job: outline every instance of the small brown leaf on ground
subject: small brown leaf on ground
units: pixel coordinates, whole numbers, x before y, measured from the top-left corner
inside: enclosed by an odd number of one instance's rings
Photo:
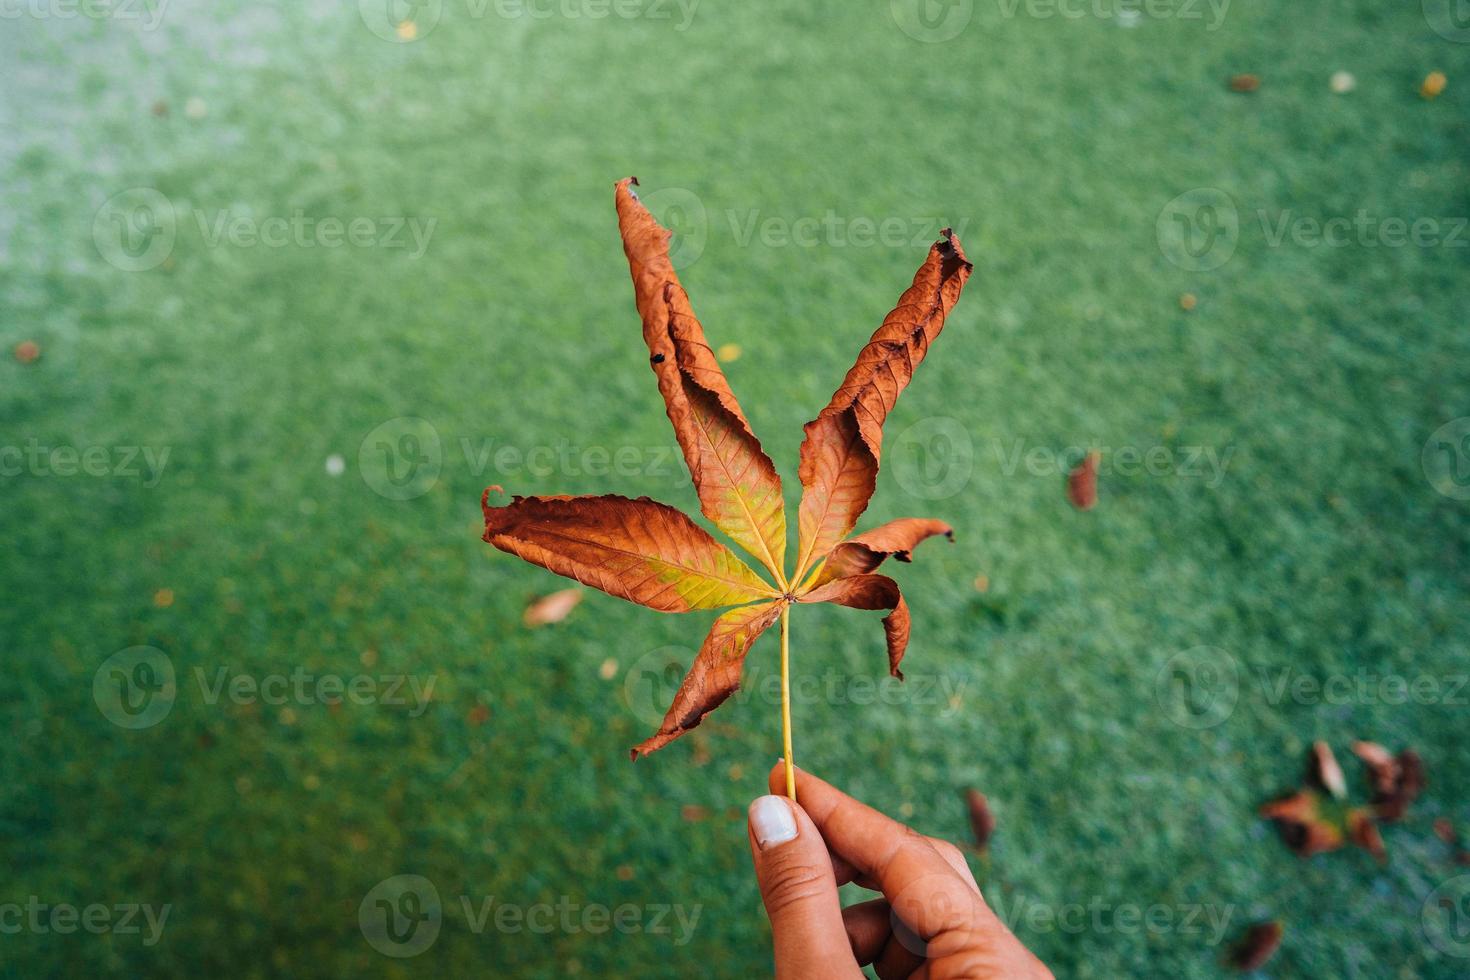
[[[1261,968],[1274,956],[1278,949],[1284,933],[1284,926],[1278,921],[1253,924],[1241,940],[1228,956],[1227,962],[1234,969],[1241,972],[1250,972]]]
[[[1325,741],[1315,741],[1312,750],[1310,774],[1313,781],[1338,799],[1345,799],[1347,795],[1346,781],[1342,770],[1330,746]]]
[[[543,596],[528,605],[523,616],[523,621],[526,626],[531,628],[562,622],[582,600],[583,594],[581,589],[565,589]]]
[[[1092,509],[1097,504],[1097,467],[1100,460],[1100,453],[1095,450],[1088,452],[1081,462],[1073,468],[1068,477],[1067,491],[1068,497],[1073,506],[1080,510],[1085,511]]]
[[[40,357],[40,348],[34,341],[26,340],[17,344],[13,352],[15,359],[22,364],[32,364]]]
[[[972,788],[966,792],[966,800],[972,831],[976,846],[982,851],[988,848],[988,843],[995,830],[996,822],[985,795],[976,789]]]
[[[1421,86],[1420,93],[1424,99],[1434,99],[1443,93],[1447,85],[1447,77],[1443,72],[1433,71],[1427,75]]]
[[[699,822],[709,818],[709,811],[707,807],[701,805],[691,804],[686,804],[681,809],[681,815],[684,820],[688,822]]]
[[[1230,90],[1237,93],[1253,93],[1259,89],[1261,82],[1257,75],[1249,73],[1233,75],[1229,81]]]
[[[1385,822],[1395,822],[1401,819],[1426,785],[1426,781],[1422,759],[1413,749],[1405,749],[1396,756],[1377,743],[1361,741],[1353,744],[1353,750],[1366,765],[1373,792],[1372,800],[1378,819]]]
[[[1352,750],[1367,767],[1369,778],[1375,794],[1385,794],[1391,791],[1397,777],[1397,765],[1391,753],[1384,747],[1376,743],[1363,741],[1353,743]]]
[[[1321,812],[1321,795],[1314,791],[1307,789],[1263,805],[1259,811],[1261,816],[1276,822],[1284,842],[1302,858],[1338,849],[1344,844],[1343,830],[1324,818]]]
[[[490,711],[487,705],[481,704],[476,704],[469,711],[466,716],[466,720],[470,725],[477,726],[485,724],[490,718]]]
[[[1355,808],[1347,814],[1349,834],[1355,844],[1369,851],[1381,863],[1387,863],[1386,849],[1371,808]]]

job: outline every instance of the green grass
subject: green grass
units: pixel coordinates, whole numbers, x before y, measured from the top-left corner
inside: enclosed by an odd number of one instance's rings
[[[1470,823],[1465,705],[1275,697],[1260,675],[1464,677],[1470,625],[1470,504],[1435,492],[1420,463],[1430,433],[1470,411],[1466,248],[1272,245],[1259,216],[1453,218],[1466,216],[1469,48],[1435,35],[1415,4],[1232,4],[1217,31],[1204,20],[1037,17],[983,0],[958,38],[929,45],[900,32],[884,3],[700,4],[687,31],[672,20],[507,19],[457,0],[419,41],[393,45],[368,31],[353,5],[178,4],[149,32],[119,21],[22,17],[0,33],[0,343],[40,342],[37,364],[0,363],[0,445],[169,449],[161,479],[37,472],[0,477],[0,868],[0,902],[171,904],[163,935],[0,934],[0,975],[756,975],[769,969],[769,937],[750,870],[742,814],[779,750],[773,636],[756,645],[744,694],[690,738],[634,765],[625,750],[653,729],[644,675],[695,648],[709,617],[666,617],[593,593],[564,625],[533,632],[519,625],[524,602],[561,582],[479,542],[479,491],[643,493],[697,512],[648,368],[612,210],[612,181],[636,172],[648,194],[683,187],[705,208],[704,251],[682,274],[712,341],[744,348],[727,375],[793,492],[800,425],[814,414],[915,269],[941,220],[960,228],[976,270],[955,316],[894,415],[870,522],[915,513],[951,521],[960,543],[928,545],[899,573],[916,619],[905,694],[890,704],[863,694],[884,668],[876,616],[805,608],[792,621],[795,672],[840,681],[797,702],[798,761],[927,833],[964,840],[963,788],[982,787],[1000,817],[992,853],[974,866],[987,894],[1060,977],[1214,977],[1223,949],[1208,928],[1126,929],[1107,917],[1118,908],[1195,907],[1228,919],[1227,943],[1258,917],[1288,923],[1273,977],[1455,977],[1470,966],[1429,943],[1420,919],[1426,895],[1459,873],[1429,829],[1436,815]],[[1294,780],[1311,739],[1346,748],[1358,736],[1420,749],[1431,785],[1407,822],[1387,830],[1388,866],[1353,851],[1298,862],[1253,811]],[[1059,475],[1006,464],[1015,446],[1230,452],[1222,478],[1105,471],[1095,512],[1067,507]],[[292,217],[434,219],[428,249],[210,244],[216,214]],[[460,903],[552,904],[699,907],[694,933],[473,930]],[[406,675],[435,684],[427,707],[208,699],[218,669],[241,675]],[[381,956],[358,929],[358,907],[374,884],[399,873],[427,876],[445,905],[438,941],[413,959]],[[137,644],[158,648],[177,671],[176,703],[160,723],[134,732],[108,722],[93,699],[93,677],[109,655]],[[1241,219],[1238,248],[1220,268],[1191,272],[1168,261],[1155,235],[1166,202],[1197,187],[1229,193]],[[92,229],[105,200],[137,186],[156,188],[179,216],[168,261],[134,273],[104,262]],[[373,492],[357,463],[366,435],[399,416],[425,418],[439,436],[441,471],[429,492],[401,502]],[[1214,728],[1180,727],[1155,692],[1169,658],[1199,645],[1223,649],[1239,667],[1239,704]],[[900,243],[792,245],[742,227],[823,215],[917,228]],[[625,450],[638,462],[619,473],[476,462],[481,447]],[[968,477],[928,500],[923,439],[939,432]],[[1053,928],[1028,911],[1102,906],[1102,927]],[[1441,99],[1420,100],[1418,82],[1436,67],[1451,79]],[[1230,94],[1224,80],[1246,70],[1264,78],[1256,95]],[[1336,69],[1357,75],[1352,95],[1328,93]]]

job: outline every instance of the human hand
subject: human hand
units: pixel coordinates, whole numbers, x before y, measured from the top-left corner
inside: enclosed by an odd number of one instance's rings
[[[1052,977],[1050,971],[1021,944],[986,904],[960,850],[951,843],[924,836],[853,799],[819,779],[797,769],[797,804],[780,795],[762,796],[750,805],[748,831],[758,882],[773,934],[777,978],[861,978],[861,966],[872,964],[880,978],[975,978],[979,980]],[[841,909],[836,888],[848,882],[883,893],[883,897]],[[773,795],[785,792],[784,763],[778,763],[768,778]]]

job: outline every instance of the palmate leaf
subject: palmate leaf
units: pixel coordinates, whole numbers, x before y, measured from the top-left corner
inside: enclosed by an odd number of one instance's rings
[[[616,185],[616,208],[650,360],[674,430],[690,470],[703,513],[781,581],[785,572],[786,525],[780,478],[750,428],[692,310],[667,254],[670,232],[659,226],[635,193],[636,178],[627,178]]]
[[[717,707],[739,688],[744,660],[755,639],[776,622],[785,603],[781,600],[738,608],[722,614],[713,625],[683,682],[657,733],[630,751],[633,758],[652,752],[697,726],[705,715]]]
[[[852,530],[872,495],[881,456],[882,425],[945,322],[972,270],[957,237],[947,228],[892,311],[869,340],[826,408],[805,427],[805,438],[801,446],[799,476],[804,489],[798,517],[799,539],[796,580]]]
[[[518,497],[504,507],[490,506],[488,490],[482,501],[486,524],[484,539],[502,550],[607,593],[666,613],[717,608],[779,596],[735,555],[677,509],[644,498],[632,499],[618,496],[548,497]]]
[[[506,552],[615,596],[667,613],[738,606],[717,617],[657,733],[632,750],[633,758],[652,752],[691,730],[739,687],[744,661],[756,639],[798,603],[829,602],[854,608],[890,612],[883,618],[891,673],[898,678],[910,631],[910,613],[896,582],[873,572],[888,556],[907,562],[914,546],[936,534],[953,535],[947,523],[912,517],[893,521],[844,541],[872,495],[881,452],[882,424],[943,325],[971,270],[957,238],[946,228],[897,305],[867,344],[828,405],[806,428],[800,467],[799,553],[794,574],[786,577],[786,519],[779,475],[764,453],[704,337],[668,256],[669,232],[657,224],[634,192],[635,177],[616,185],[618,219],[653,370],[706,517],[769,570],[776,584],[769,583],[680,511],[647,498],[596,496],[515,497],[507,506],[493,506],[489,489],[483,499],[486,541]]]

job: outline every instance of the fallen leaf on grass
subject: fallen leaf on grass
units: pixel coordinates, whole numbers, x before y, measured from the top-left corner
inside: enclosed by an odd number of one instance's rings
[[[1094,450],[1088,452],[1084,457],[1069,473],[1067,487],[1068,498],[1074,507],[1083,511],[1091,510],[1097,503],[1097,469],[1100,459],[1100,453]]]
[[[966,792],[966,801],[973,835],[977,848],[982,851],[987,850],[989,841],[995,830],[996,822],[985,795],[976,789],[972,788]]]
[[[1259,89],[1261,82],[1257,74],[1243,73],[1231,77],[1228,84],[1231,91],[1238,93],[1253,93]]]
[[[1311,775],[1315,782],[1337,799],[1345,799],[1347,795],[1346,781],[1343,772],[1330,747],[1326,742],[1320,740],[1313,743]]]
[[[1373,794],[1372,802],[1378,818],[1386,823],[1401,820],[1408,808],[1421,793],[1426,784],[1422,759],[1411,749],[1405,749],[1395,756],[1378,743],[1360,741],[1354,743],[1353,750],[1366,765]]]
[[[523,615],[523,622],[525,626],[532,628],[558,623],[564,620],[581,601],[584,593],[579,589],[566,589],[554,592],[533,601],[526,608]]]
[[[1381,863],[1387,863],[1387,852],[1373,812],[1366,808],[1355,808],[1346,815],[1349,836],[1355,844],[1367,850]]]
[[[1344,843],[1343,829],[1325,818],[1322,812],[1322,796],[1314,790],[1306,789],[1263,805],[1260,810],[1261,816],[1276,822],[1285,843],[1302,858],[1339,849]]]
[[[1253,924],[1227,958],[1227,964],[1239,972],[1251,972],[1259,969],[1267,963],[1277,952],[1284,934],[1284,926],[1278,921]]]

